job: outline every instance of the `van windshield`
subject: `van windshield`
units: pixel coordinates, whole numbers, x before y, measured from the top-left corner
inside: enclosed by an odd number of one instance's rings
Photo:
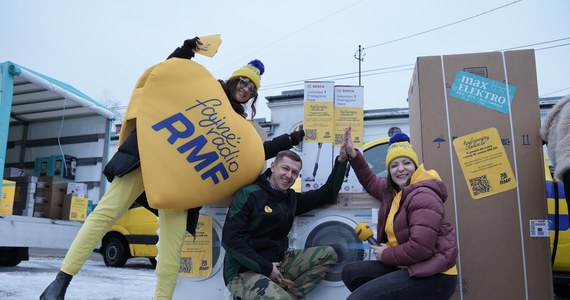
[[[364,156],[369,165],[375,174],[379,176],[387,176],[387,170],[385,161],[387,153],[388,147],[388,142],[383,144],[379,144],[365,150],[364,152]]]

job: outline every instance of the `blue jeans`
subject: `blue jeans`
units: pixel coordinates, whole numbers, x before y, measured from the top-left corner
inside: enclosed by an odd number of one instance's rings
[[[361,299],[365,300],[382,299],[396,299],[400,300],[409,299],[420,299],[424,300],[433,299],[448,299],[453,295],[456,286],[457,276],[452,275],[438,274],[426,278],[411,277],[407,269],[402,269],[392,266],[388,266],[379,261],[360,261],[345,265],[342,271],[342,278],[346,286],[352,293],[346,300],[354,300]]]

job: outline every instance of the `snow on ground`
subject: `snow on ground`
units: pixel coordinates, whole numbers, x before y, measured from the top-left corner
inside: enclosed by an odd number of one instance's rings
[[[156,284],[155,270],[151,266],[146,259],[130,259],[125,268],[114,268],[106,267],[103,262],[90,259],[86,263],[81,272],[73,278],[66,294],[65,300],[81,300],[92,299],[119,300],[152,299]],[[55,277],[62,263],[62,257],[30,257],[29,261],[21,262],[17,267],[0,267],[0,299],[37,299],[45,288]]]

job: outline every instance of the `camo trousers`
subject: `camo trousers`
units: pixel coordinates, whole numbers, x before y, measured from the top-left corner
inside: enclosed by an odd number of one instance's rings
[[[333,248],[329,246],[317,246],[304,249],[291,249],[286,251],[284,259],[280,262],[280,266],[284,269],[283,274],[284,278],[291,280],[295,283],[284,288],[275,283],[268,277],[252,271],[248,271],[241,273],[230,281],[227,286],[232,295],[236,296],[244,300],[293,300],[304,297],[315,287],[320,283],[327,273],[337,263],[337,255]]]

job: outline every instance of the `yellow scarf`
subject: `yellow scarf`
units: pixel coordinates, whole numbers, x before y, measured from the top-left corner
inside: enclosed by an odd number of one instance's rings
[[[402,191],[399,191],[395,196],[393,200],[387,217],[386,224],[384,229],[388,239],[387,246],[392,247],[399,246],[394,232],[394,222],[395,214],[398,212],[402,198]],[[410,184],[426,180],[437,180],[441,181],[441,179],[435,170],[425,170],[423,163],[414,173],[411,178]],[[453,267],[441,273],[448,275],[458,275],[457,267],[453,265]],[[397,266],[400,268],[406,268],[406,266]]]

